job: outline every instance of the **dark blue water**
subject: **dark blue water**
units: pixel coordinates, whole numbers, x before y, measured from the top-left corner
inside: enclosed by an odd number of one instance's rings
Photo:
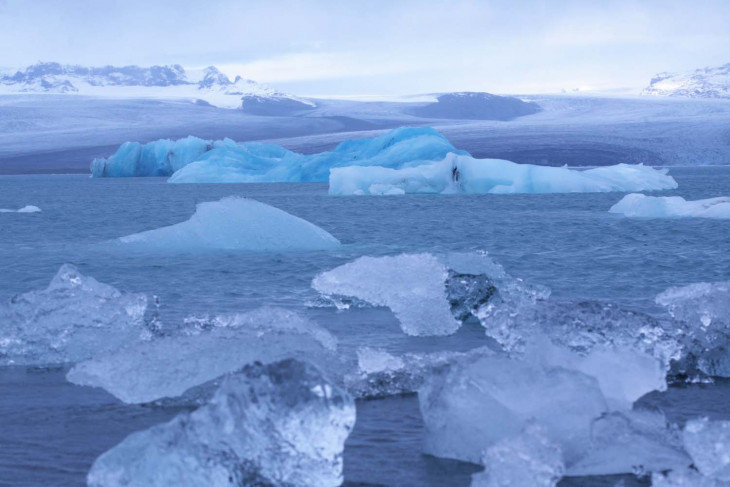
[[[364,255],[384,255],[404,252],[486,250],[513,275],[550,287],[557,298],[610,300],[634,309],[658,313],[652,298],[669,286],[730,279],[730,221],[693,219],[679,220],[630,220],[607,212],[621,194],[352,197],[329,197],[325,184],[169,185],[158,179],[91,179],[85,176],[0,176],[0,208],[18,208],[31,203],[44,211],[36,214],[0,213],[0,299],[45,286],[63,262],[75,263],[83,273],[126,291],[143,292],[160,296],[162,320],[171,322],[189,314],[235,312],[272,304],[298,309],[337,335],[343,350],[366,344],[397,352],[471,348],[483,344],[484,336],[479,326],[466,326],[449,338],[414,338],[403,335],[389,310],[364,308],[341,312],[328,308],[309,308],[304,305],[316,296],[309,283],[317,273]],[[174,416],[178,410],[123,405],[104,392],[66,384],[62,370],[40,371],[22,368],[0,369],[0,485],[81,485],[92,460],[129,433]],[[317,224],[345,243],[335,252],[283,253],[211,252],[186,254],[130,253],[107,241],[113,238],[187,220],[198,203],[231,195],[247,196],[275,206]],[[421,421],[415,397],[408,397],[358,403],[358,423],[345,452],[346,480],[352,484],[465,486],[476,467],[420,455]],[[651,395],[643,401],[662,407],[676,422],[698,414],[730,418],[730,388],[722,384],[673,388],[667,393]],[[680,189],[668,193],[696,199],[730,194],[730,167],[672,168]],[[562,485],[614,485],[616,478],[565,480]]]

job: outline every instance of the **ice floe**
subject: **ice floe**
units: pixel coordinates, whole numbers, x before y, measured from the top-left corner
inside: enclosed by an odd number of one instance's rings
[[[225,378],[209,403],[190,413],[184,412],[168,422],[131,435],[96,460],[87,476],[88,485],[92,487],[108,487],[122,485],[212,487],[239,485],[270,485],[316,487],[339,486],[343,480],[343,455],[344,444],[355,423],[355,405],[350,397],[327,379],[312,365],[294,360],[287,360],[266,365],[255,364]]]
[[[33,205],[28,205],[16,210],[8,209],[4,209],[0,208],[0,213],[35,213],[43,211],[38,207]]]
[[[78,385],[101,387],[126,403],[143,403],[165,398],[173,398],[186,394],[186,401],[196,402],[207,396],[216,379],[254,362],[268,363],[287,358],[301,358],[317,363],[325,369],[334,369],[338,358],[333,354],[338,344],[332,335],[315,323],[305,319],[293,312],[276,308],[262,308],[246,313],[225,316],[203,317],[190,317],[176,334],[118,349],[112,353],[102,354],[74,366],[67,374],[67,379]]]
[[[337,247],[341,244],[336,238],[316,225],[271,206],[250,199],[235,197],[228,197],[215,202],[207,202],[198,204],[195,212],[189,220],[169,226],[121,237],[118,241],[129,246],[166,251],[222,250],[273,251],[298,251],[329,250]]]
[[[610,208],[609,212],[629,217],[650,218],[688,218],[692,217],[700,218],[730,219],[730,197],[719,197],[692,201],[688,201],[679,196],[663,197],[647,196],[642,194],[634,193],[625,196],[617,203]]]
[[[675,189],[677,182],[668,174],[666,169],[656,169],[648,166],[622,164],[585,170],[514,163],[510,161],[494,159],[476,159],[467,155],[449,154],[442,160],[428,164],[412,165],[400,168],[382,167],[360,167],[356,166],[333,168],[330,177],[330,195],[389,195],[415,193],[509,194],[619,192]]]
[[[75,266],[66,263],[59,270],[46,289],[16,295],[6,304],[0,307],[0,364],[24,364],[41,365],[74,362],[87,359],[97,354],[111,351],[125,343],[152,338],[155,331],[145,320],[147,297],[143,294],[124,293],[109,285],[98,282],[94,278],[82,275]]]

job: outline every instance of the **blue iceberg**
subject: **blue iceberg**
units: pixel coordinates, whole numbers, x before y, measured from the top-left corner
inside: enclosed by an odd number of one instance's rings
[[[423,164],[430,161],[443,159],[448,153],[467,154],[458,150],[442,135],[430,127],[402,127],[373,138],[350,140],[341,143],[332,151],[309,155],[295,153],[277,145],[256,142],[238,143],[230,139],[215,141],[200,139],[192,136],[175,141],[163,139],[145,144],[134,142],[125,142],[115,154],[106,159],[95,159],[90,166],[93,177],[118,177],[171,176],[169,183],[219,183],[270,182],[327,182],[331,168],[351,166],[377,166],[399,168]]]

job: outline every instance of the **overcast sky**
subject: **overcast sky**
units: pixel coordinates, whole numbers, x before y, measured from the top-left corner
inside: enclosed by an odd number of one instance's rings
[[[16,68],[42,60],[91,65],[114,64],[181,64],[187,68],[216,64],[230,74],[238,74],[298,94],[402,94],[468,90],[501,93],[535,93],[577,88],[640,90],[656,72],[685,70],[730,62],[730,0],[656,1],[552,1],[367,0],[355,1],[135,0],[0,0],[0,66]]]

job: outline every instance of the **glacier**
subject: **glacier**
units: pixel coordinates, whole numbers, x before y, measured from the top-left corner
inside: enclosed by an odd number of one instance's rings
[[[634,193],[625,196],[617,203],[610,208],[609,213],[620,214],[628,217],[651,218],[701,218],[730,219],[730,197],[718,197],[692,201],[688,201],[679,196],[665,197],[655,197]]]
[[[225,378],[209,402],[191,413],[183,412],[167,423],[130,435],[119,444],[97,458],[86,479],[90,487],[109,487],[122,485],[212,487],[239,485],[271,485],[296,487],[336,487],[343,482],[343,446],[355,423],[355,404],[349,396],[328,380],[312,365],[294,360],[285,360],[267,365],[255,364]]]
[[[668,174],[666,169],[656,169],[648,166],[621,164],[584,170],[523,164],[497,159],[476,159],[468,155],[449,154],[441,161],[399,168],[379,167],[359,167],[355,166],[334,168],[330,171],[330,195],[395,195],[415,193],[515,194],[597,192],[651,191],[677,188],[677,182]]]
[[[165,251],[227,250],[268,251],[301,251],[330,250],[340,246],[340,242],[329,233],[313,224],[279,209],[251,199],[236,197],[228,197],[215,202],[206,202],[198,204],[195,212],[189,220],[169,226],[125,236],[118,239],[119,243],[132,247]]]
[[[351,165],[366,166],[405,167],[443,158],[448,153],[467,154],[455,149],[447,139],[431,127],[401,127],[372,138],[355,139],[342,142],[332,151],[308,155],[296,153],[277,145],[257,142],[238,143],[230,139],[214,141],[200,139],[192,136],[175,141],[163,139],[145,144],[126,142],[114,154],[107,158],[96,159],[90,164],[92,177],[171,176],[170,183],[234,183],[257,182],[327,182],[331,168]]]
[[[58,271],[47,288],[14,296],[7,304],[0,306],[0,365],[44,365],[76,362],[111,351],[125,343],[150,340],[157,331],[144,319],[147,308],[147,298],[144,294],[124,293],[109,285],[98,282],[94,278],[82,275],[75,266],[66,263]]]
[[[176,333],[145,342],[134,343],[110,353],[101,353],[90,359],[76,364],[67,374],[67,380],[78,385],[101,387],[125,403],[145,403],[167,398],[174,398],[185,395],[180,402],[198,402],[208,396],[216,379],[254,362],[268,363],[289,358],[300,358],[318,364],[325,370],[338,370],[339,362],[335,354],[338,342],[331,334],[315,323],[305,319],[293,312],[277,308],[262,308],[249,312],[232,315],[206,316],[190,316]]]

